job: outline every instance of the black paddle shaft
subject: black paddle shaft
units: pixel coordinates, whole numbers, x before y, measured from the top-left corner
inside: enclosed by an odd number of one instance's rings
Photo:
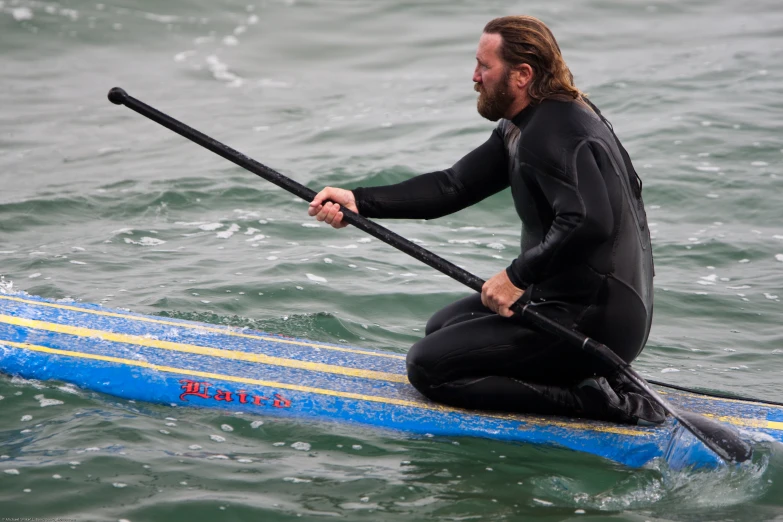
[[[574,345],[617,368],[722,459],[731,462],[743,462],[752,456],[752,448],[739,438],[738,434],[727,429],[719,423],[691,413],[685,415],[675,409],[654,391],[644,379],[627,363],[604,345],[539,313],[530,303],[523,305],[517,303],[510,308],[517,314],[526,318],[536,327],[570,341]],[[245,155],[167,115],[129,95],[122,88],[116,87],[109,91],[108,98],[112,103],[125,106],[295,195],[309,203],[316,196],[316,192]],[[481,292],[485,281],[465,270],[399,235],[346,208],[342,208],[344,221],[415,258],[477,292]]]

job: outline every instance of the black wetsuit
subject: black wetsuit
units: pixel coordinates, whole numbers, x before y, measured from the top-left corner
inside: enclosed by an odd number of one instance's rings
[[[533,303],[539,311],[604,343],[629,363],[641,352],[651,327],[653,267],[650,240],[641,194],[641,184],[628,155],[599,111],[580,102],[547,100],[527,107],[512,120],[501,120],[489,139],[450,168],[414,177],[396,185],[354,189],[359,212],[366,217],[432,219],[458,211],[510,186],[516,210],[523,223],[521,253],[506,270],[512,284],[526,291],[520,301]],[[411,347],[408,356],[409,381],[423,394],[436,401],[456,406],[533,413],[548,413],[602,417],[587,406],[574,385],[592,375],[608,375],[611,371],[584,353],[514,317],[502,318],[483,306],[477,293],[450,305],[434,315],[427,324],[425,337]]]

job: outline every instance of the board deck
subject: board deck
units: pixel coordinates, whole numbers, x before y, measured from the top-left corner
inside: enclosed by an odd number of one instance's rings
[[[65,381],[86,389],[128,399],[181,406],[193,406],[314,420],[356,423],[410,433],[452,437],[471,436],[526,443],[553,445],[594,454],[635,468],[658,458],[665,458],[671,466],[715,466],[720,461],[672,419],[658,427],[637,427],[573,419],[469,411],[442,406],[426,400],[407,382],[404,354],[303,340],[249,330],[131,313],[89,304],[54,301],[22,294],[0,294],[0,372],[32,379]],[[783,407],[660,389],[661,393],[678,407],[710,416],[783,443]]]

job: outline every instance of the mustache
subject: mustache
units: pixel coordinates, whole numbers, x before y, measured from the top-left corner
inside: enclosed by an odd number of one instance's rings
[[[474,91],[481,93],[483,91],[482,87],[480,83],[475,83],[474,86]]]

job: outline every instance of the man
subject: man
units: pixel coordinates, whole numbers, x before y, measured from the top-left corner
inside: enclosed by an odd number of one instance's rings
[[[533,304],[542,313],[607,345],[628,363],[639,355],[648,337],[652,314],[652,253],[641,194],[642,187],[629,158],[608,123],[575,86],[552,32],[539,20],[525,16],[510,16],[489,21],[479,41],[473,78],[481,116],[499,123],[488,140],[448,169],[414,177],[396,185],[348,190],[326,187],[310,203],[309,214],[338,228],[343,227],[341,205],[367,217],[432,219],[456,212],[510,186],[523,227],[521,254],[508,267],[485,282],[481,294],[466,297],[437,312],[427,323],[425,337],[411,347],[407,358],[409,381],[429,399],[454,406],[514,412],[576,416],[630,423],[663,422],[664,412],[610,368],[552,335],[537,330],[514,316],[510,308],[516,301]]]

